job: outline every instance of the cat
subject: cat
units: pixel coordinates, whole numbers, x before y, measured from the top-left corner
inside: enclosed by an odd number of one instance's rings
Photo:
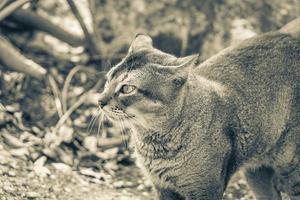
[[[278,200],[282,198],[280,192],[286,192],[292,200],[300,199],[300,39],[291,27],[300,26],[299,18],[290,28],[283,28],[279,31],[266,33],[246,40],[239,44],[225,49],[202,63],[198,64],[199,55],[194,55],[183,57],[177,57],[161,51],[153,47],[151,37],[145,34],[138,34],[132,43],[125,58],[107,73],[107,82],[99,100],[99,104],[103,113],[112,120],[116,121],[120,120],[126,122],[131,128],[136,151],[146,173],[152,181],[157,194],[157,198],[161,200],[220,200],[232,175],[240,169],[244,169],[246,180],[258,199],[263,200]]]

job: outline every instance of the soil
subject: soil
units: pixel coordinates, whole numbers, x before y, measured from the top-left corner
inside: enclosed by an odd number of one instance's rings
[[[12,157],[8,152],[3,149],[0,152],[0,200],[21,200],[25,199],[58,200],[79,200],[83,199],[88,200],[154,200],[154,193],[150,185],[149,181],[145,180],[139,169],[134,164],[127,166],[120,165],[118,170],[113,174],[111,179],[97,179],[91,176],[82,175],[79,170],[70,168],[65,168],[66,165],[61,163],[64,167],[56,167],[52,164],[47,164],[48,174],[44,176],[38,175],[34,169],[35,165],[27,160]],[[232,180],[223,199],[228,200],[240,199],[249,200],[254,199],[249,191],[245,181],[241,177],[239,172]]]

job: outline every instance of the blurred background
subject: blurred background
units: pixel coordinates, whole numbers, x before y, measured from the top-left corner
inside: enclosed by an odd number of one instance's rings
[[[0,0],[0,200],[23,199],[92,199],[115,200],[124,199],[153,199],[153,193],[149,180],[143,177],[136,163],[130,140],[130,131],[121,124],[114,124],[105,119],[100,122],[97,100],[105,82],[104,73],[124,57],[136,33],[145,32],[153,38],[154,46],[166,52],[181,56],[199,52],[203,61],[228,46],[262,33],[276,30],[288,22],[300,15],[300,0],[242,0],[163,0],[159,1],[141,0],[15,0]],[[241,174],[237,174],[232,180],[223,199],[254,199]]]

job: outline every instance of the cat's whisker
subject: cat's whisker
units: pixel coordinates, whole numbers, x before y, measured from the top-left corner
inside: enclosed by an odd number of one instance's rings
[[[126,149],[125,136],[124,131],[121,121],[121,117],[118,117],[119,120],[118,123],[120,129],[123,142],[123,143]]]
[[[125,137],[125,133],[124,128],[122,123],[122,119],[120,116],[119,120],[120,124],[121,132],[123,143],[126,149],[127,149],[126,141]]]
[[[101,113],[101,109],[99,106],[94,113],[93,112],[92,118],[88,125],[87,129],[88,135],[90,135],[95,123],[97,118]]]
[[[104,120],[106,120],[106,116],[103,112],[103,116],[101,122],[100,121],[102,129],[104,130]],[[106,138],[107,136],[107,131],[102,131],[101,138]]]
[[[99,135],[102,128],[103,130],[103,128],[102,124],[104,123],[102,123],[104,115],[105,115],[102,111],[100,115],[99,114],[98,123],[97,138],[97,142],[99,138]]]
[[[125,127],[124,120],[123,118],[120,118],[121,125],[123,130],[123,136],[125,137],[123,137],[125,144],[125,149],[128,149],[128,138],[126,136],[126,131]]]

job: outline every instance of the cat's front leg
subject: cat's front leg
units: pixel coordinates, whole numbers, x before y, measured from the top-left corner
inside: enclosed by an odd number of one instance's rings
[[[172,189],[166,188],[162,188],[156,187],[156,189],[157,195],[159,200],[185,200],[185,198],[180,194],[176,191]]]
[[[223,193],[219,191],[221,187],[217,186],[218,187],[208,187],[204,189],[202,188],[194,188],[194,190],[186,192],[185,195],[185,200],[221,200],[223,195]]]

